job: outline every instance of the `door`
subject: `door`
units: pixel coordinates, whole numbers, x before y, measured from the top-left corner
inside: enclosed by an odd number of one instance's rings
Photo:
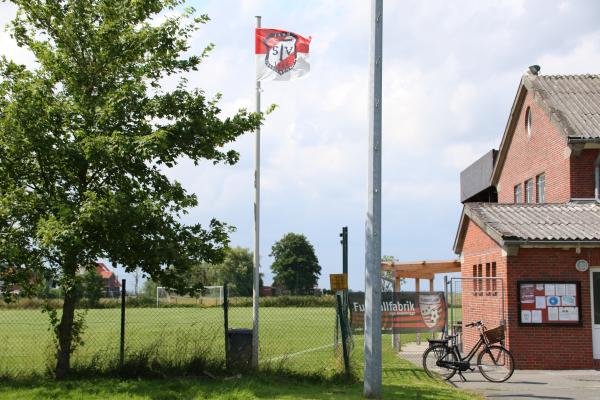
[[[592,312],[593,348],[593,359],[600,359],[600,268],[592,268],[591,271],[591,286],[592,308]]]

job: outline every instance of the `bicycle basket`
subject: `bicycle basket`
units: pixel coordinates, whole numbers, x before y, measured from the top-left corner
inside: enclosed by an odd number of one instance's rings
[[[486,338],[489,342],[491,344],[499,342],[505,339],[505,331],[504,326],[498,326],[498,327],[491,329],[485,331],[484,334]]]

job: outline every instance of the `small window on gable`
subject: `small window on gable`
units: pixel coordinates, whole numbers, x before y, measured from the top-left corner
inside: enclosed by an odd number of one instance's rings
[[[529,138],[531,137],[532,127],[532,119],[531,108],[527,106],[525,118],[525,122],[527,134]]]
[[[521,184],[519,184],[514,187],[514,203],[520,203],[522,202],[521,189]]]
[[[541,174],[536,177],[537,195],[537,202],[540,203],[544,203],[545,201],[545,174]]]
[[[525,202],[528,203],[533,203],[534,198],[533,195],[533,181],[534,180],[530,179],[525,182]]]

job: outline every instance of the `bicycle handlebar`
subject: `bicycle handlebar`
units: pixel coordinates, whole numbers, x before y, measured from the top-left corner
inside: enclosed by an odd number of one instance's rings
[[[477,321],[470,323],[464,326],[469,327],[474,327],[478,326],[476,327],[483,325],[483,323],[481,320]]]

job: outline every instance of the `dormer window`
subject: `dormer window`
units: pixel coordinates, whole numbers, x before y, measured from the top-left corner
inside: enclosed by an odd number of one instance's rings
[[[526,129],[528,137],[531,138],[532,128],[532,121],[531,108],[529,107],[528,106],[526,110],[525,121]]]

